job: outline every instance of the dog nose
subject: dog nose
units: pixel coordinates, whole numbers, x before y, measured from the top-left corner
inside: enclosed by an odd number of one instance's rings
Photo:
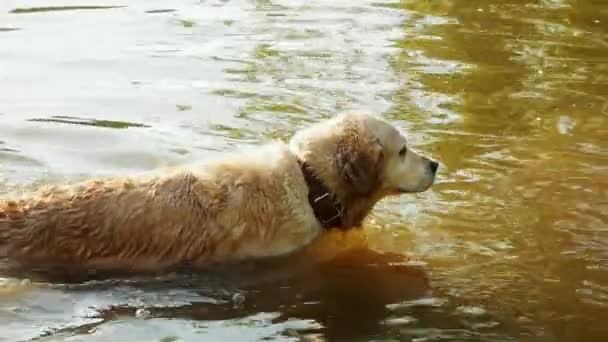
[[[430,161],[430,168],[432,172],[433,173],[435,174],[437,170],[439,165],[438,162],[434,161]]]

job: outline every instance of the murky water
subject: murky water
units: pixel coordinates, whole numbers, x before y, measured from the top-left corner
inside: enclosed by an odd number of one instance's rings
[[[37,184],[101,175],[130,173],[201,159],[243,145],[288,138],[296,129],[345,109],[362,109],[382,113],[407,131],[413,144],[441,160],[440,183],[427,193],[381,203],[366,231],[372,245],[381,251],[405,253],[419,261],[419,267],[371,261],[336,263],[317,270],[295,271],[285,264],[192,276],[168,275],[164,278],[92,281],[74,284],[23,281],[19,278],[0,278],[0,340],[81,341],[273,340],[556,341],[605,341],[608,336],[608,175],[608,2],[601,0],[459,0],[361,1],[115,0],[95,2],[78,0],[49,1],[0,1],[0,192],[31,188]],[[429,297],[427,276],[433,291]]]

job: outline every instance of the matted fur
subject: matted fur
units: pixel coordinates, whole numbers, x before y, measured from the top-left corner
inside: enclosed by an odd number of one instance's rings
[[[389,123],[375,116],[356,113],[346,113],[298,132],[288,145],[279,142],[266,145],[257,152],[231,156],[199,165],[178,168],[151,176],[93,180],[75,185],[47,188],[18,199],[0,200],[0,254],[25,267],[41,267],[45,265],[61,265],[78,268],[137,270],[156,270],[167,267],[184,266],[202,267],[215,263],[284,255],[300,249],[318,237],[324,230],[314,215],[307,198],[308,190],[297,159],[312,166],[317,176],[333,191],[344,207],[343,228],[359,227],[378,200],[386,196],[409,192],[424,191],[432,184],[435,176],[429,165],[433,162],[409,149],[406,156],[398,153],[405,144],[405,138]]]

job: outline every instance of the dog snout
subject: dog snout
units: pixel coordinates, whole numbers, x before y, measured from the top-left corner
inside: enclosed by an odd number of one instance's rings
[[[438,168],[439,164],[438,162],[431,160],[429,160],[429,166],[432,173],[435,174]]]

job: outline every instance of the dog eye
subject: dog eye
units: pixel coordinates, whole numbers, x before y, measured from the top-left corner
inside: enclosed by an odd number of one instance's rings
[[[403,146],[399,152],[399,154],[401,157],[405,157],[407,153],[407,147],[405,146]]]

